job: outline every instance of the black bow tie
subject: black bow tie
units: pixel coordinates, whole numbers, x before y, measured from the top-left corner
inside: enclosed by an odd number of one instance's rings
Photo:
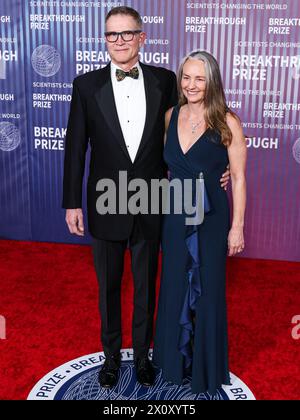
[[[139,70],[137,67],[133,67],[129,72],[126,72],[120,69],[116,69],[116,78],[119,82],[123,80],[127,77],[130,77],[134,79],[138,79],[139,77]]]

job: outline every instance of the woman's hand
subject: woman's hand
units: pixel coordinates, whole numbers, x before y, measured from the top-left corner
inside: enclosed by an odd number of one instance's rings
[[[231,171],[230,173],[230,168],[229,164],[226,171],[222,176],[222,177],[220,181],[221,183],[221,187],[226,191],[227,191],[228,185],[230,181]]]
[[[229,233],[228,238],[228,254],[229,256],[233,256],[243,251],[245,246],[243,228],[241,227],[232,227]]]

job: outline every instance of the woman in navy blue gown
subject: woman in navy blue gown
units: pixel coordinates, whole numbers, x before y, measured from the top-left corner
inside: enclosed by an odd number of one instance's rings
[[[154,364],[161,368],[165,380],[180,385],[187,375],[191,376],[191,387],[193,393],[208,392],[212,395],[224,384],[230,384],[228,357],[227,328],[225,290],[225,266],[227,253],[230,257],[244,250],[244,238],[243,231],[246,196],[245,168],[246,164],[246,144],[239,118],[227,108],[219,67],[213,56],[206,52],[197,51],[192,53],[184,59],[178,73],[178,82],[180,98],[179,105],[169,110],[166,115],[166,139],[164,157],[169,169],[170,179],[189,180],[202,182],[204,219],[201,224],[190,226],[186,224],[187,214],[175,211],[174,203],[169,214],[164,216],[162,239],[163,260],[161,285],[153,357]],[[231,171],[233,203],[233,214],[231,226],[227,194],[219,181],[229,162]],[[175,193],[171,188],[170,193],[171,204],[174,200]]]

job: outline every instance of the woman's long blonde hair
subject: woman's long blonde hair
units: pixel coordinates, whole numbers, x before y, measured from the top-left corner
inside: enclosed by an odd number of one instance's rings
[[[186,104],[187,100],[183,93],[181,86],[184,64],[190,59],[198,60],[203,62],[205,66],[206,78],[206,88],[204,100],[205,116],[205,120],[208,127],[217,131],[221,135],[222,143],[226,146],[230,146],[232,139],[232,133],[226,122],[226,113],[229,113],[238,118],[228,107],[226,101],[222,80],[218,63],[212,55],[205,51],[193,51],[183,59],[178,71],[178,81],[179,105],[182,106]]]

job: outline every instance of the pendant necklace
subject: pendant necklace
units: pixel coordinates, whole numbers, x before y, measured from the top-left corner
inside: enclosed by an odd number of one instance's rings
[[[198,122],[193,122],[190,118],[189,121],[191,126],[192,134],[195,134],[200,125],[203,123],[203,120],[202,120]]]

